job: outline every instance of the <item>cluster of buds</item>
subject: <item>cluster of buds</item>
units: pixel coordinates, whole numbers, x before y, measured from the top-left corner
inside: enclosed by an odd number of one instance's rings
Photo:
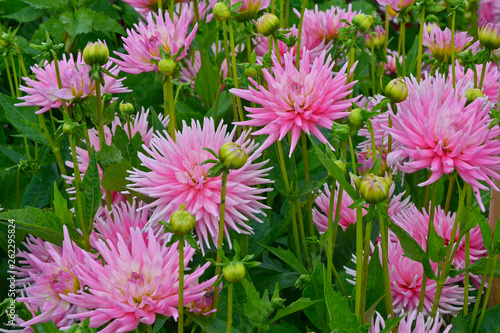
[[[392,103],[399,103],[404,101],[407,97],[409,92],[408,87],[404,79],[400,78],[396,78],[396,79],[391,80],[387,85],[385,89],[385,95],[391,102]]]
[[[351,175],[360,191],[361,196],[367,203],[372,204],[377,204],[382,202],[389,197],[390,188],[392,184],[392,176],[386,172],[385,176],[378,176],[372,173],[370,173],[361,178],[358,177],[352,174]]]

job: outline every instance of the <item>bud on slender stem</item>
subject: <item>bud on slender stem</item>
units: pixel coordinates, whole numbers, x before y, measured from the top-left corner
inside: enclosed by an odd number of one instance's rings
[[[228,5],[222,2],[217,2],[214,7],[213,10],[213,14],[215,18],[219,21],[224,21],[228,20],[231,16],[231,14],[230,9]]]
[[[225,168],[229,170],[234,169],[239,169],[245,165],[247,161],[247,156],[246,152],[242,149],[240,145],[232,142],[227,142],[221,146],[219,152],[219,156],[220,160]]]
[[[391,103],[398,103],[403,102],[407,98],[409,90],[408,89],[406,82],[401,78],[396,78],[398,79],[394,79],[388,83],[385,89],[385,96],[390,99]]]
[[[183,236],[188,234],[192,231],[196,224],[196,220],[194,216],[190,212],[185,209],[187,205],[182,204],[179,209],[172,214],[170,220],[170,228],[173,233]]]
[[[258,32],[264,36],[269,36],[273,34],[280,26],[280,21],[277,16],[271,13],[264,13],[255,23]]]
[[[373,16],[362,14],[357,14],[357,15],[353,17],[352,22],[358,29],[361,32],[367,32],[370,28],[374,22],[374,20]]]
[[[244,278],[246,274],[246,270],[244,264],[240,262],[231,262],[223,268],[222,272],[225,279],[230,282],[233,283],[237,283],[244,279]]]
[[[96,65],[100,65],[100,66],[104,65],[108,62],[109,58],[109,50],[107,46],[103,42],[99,41],[94,43],[88,43],[83,52],[83,59],[86,64],[90,66]]]
[[[172,59],[163,59],[159,61],[158,65],[158,69],[160,73],[166,76],[170,76],[174,74],[177,67],[177,63]]]
[[[377,204],[383,201],[388,198],[390,188],[392,183],[392,179],[387,173],[385,177],[374,176],[374,174],[367,174],[360,183],[359,188],[362,198],[371,204]]]

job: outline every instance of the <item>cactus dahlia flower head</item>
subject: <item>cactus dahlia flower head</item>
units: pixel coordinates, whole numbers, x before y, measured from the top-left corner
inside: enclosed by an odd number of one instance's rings
[[[451,31],[449,28],[445,28],[445,30],[441,30],[439,26],[435,24],[426,24],[424,28],[423,39],[423,45],[429,49],[436,60],[447,63],[451,63]],[[473,41],[473,37],[470,37],[467,32],[455,32],[454,41],[454,48],[456,53],[459,53],[465,50],[468,45],[468,43]]]
[[[481,209],[485,210],[479,190],[489,190],[481,181],[498,191],[497,187],[490,178],[499,179],[500,163],[500,142],[497,138],[500,134],[500,128],[496,126],[489,130],[491,119],[489,115],[490,105],[486,98],[479,98],[467,105],[465,92],[470,85],[461,81],[454,90],[450,80],[446,80],[443,75],[424,79],[419,84],[415,78],[407,79],[410,93],[405,101],[397,105],[397,114],[391,114],[393,127],[388,129],[394,141],[399,143],[400,147],[389,154],[386,160],[389,166],[396,163],[399,170],[405,173],[412,173],[422,169],[429,169],[432,173],[429,179],[418,185],[425,186],[439,180],[443,174],[450,174],[456,170],[463,180],[471,185]]]
[[[500,3],[496,0],[480,0],[478,10],[478,21],[479,23],[487,21],[488,22],[500,22]]]
[[[428,317],[426,321],[422,313],[418,313],[417,309],[406,314],[403,319],[399,322],[398,327],[398,333],[437,333],[441,332],[442,325],[445,325],[444,321],[440,318],[440,314],[438,313],[435,318]],[[381,313],[376,312],[376,316],[372,320],[372,325],[370,329],[370,333],[378,333],[384,330],[386,325],[384,318],[379,314]],[[449,333],[453,325],[447,325],[442,333]]]
[[[320,11],[316,3],[314,10],[306,9],[304,13],[303,26],[304,32],[308,37],[323,41],[323,40],[327,43],[332,40],[336,40],[340,34],[339,29],[348,25],[340,20],[345,20],[351,23],[354,16],[362,12],[353,11],[350,3],[348,8],[344,9],[334,6],[324,11]],[[294,9],[296,15],[300,17],[300,12]]]
[[[499,86],[500,72],[495,64],[489,61],[486,65],[485,75],[483,83],[482,90],[485,96],[493,103],[498,103],[498,94]],[[456,80],[457,84],[460,80],[467,82],[471,82],[474,83],[474,72],[469,68],[465,74],[464,71],[464,67],[457,63],[455,67]],[[482,73],[482,64],[478,64],[476,68],[478,75],[476,84],[479,86],[480,76],[481,71]]]
[[[402,11],[413,5],[416,1],[417,0],[376,0],[379,5],[384,6],[389,6],[394,10],[398,12]]]
[[[300,66],[297,71],[293,61],[295,57],[290,53],[285,54],[282,67],[274,56],[273,59],[272,76],[267,69],[263,69],[264,78],[267,82],[268,89],[249,78],[254,87],[249,86],[249,90],[239,89],[230,89],[231,93],[244,99],[262,105],[254,108],[246,107],[250,120],[237,123],[237,124],[257,127],[265,126],[252,134],[257,135],[268,134],[262,148],[268,147],[277,140],[282,140],[287,133],[291,131],[291,138],[290,157],[303,130],[307,134],[314,134],[322,142],[326,144],[328,142],[317,126],[332,129],[334,120],[350,116],[347,110],[355,99],[344,99],[350,92],[356,81],[346,84],[347,76],[346,72],[347,64],[335,75],[332,73],[333,63],[330,56],[326,57],[324,52],[310,65],[309,52],[305,50],[304,55],[300,61]]]
[[[264,213],[260,210],[270,208],[258,201],[266,198],[261,195],[272,188],[258,188],[257,185],[272,183],[265,177],[270,168],[263,168],[267,162],[254,163],[261,155],[260,151],[253,152],[257,145],[249,139],[247,133],[236,139],[234,130],[227,133],[227,126],[222,123],[216,128],[213,119],[204,118],[203,125],[193,119],[190,127],[184,122],[182,130],[176,134],[175,142],[169,137],[164,137],[158,134],[153,137],[149,147],[145,147],[146,154],[138,154],[146,171],[134,169],[129,179],[132,183],[129,187],[156,200],[143,208],[156,207],[147,226],[154,226],[158,220],[168,221],[171,215],[184,203],[187,209],[196,219],[196,231],[200,245],[203,249],[203,240],[209,249],[211,240],[217,245],[221,192],[221,176],[209,177],[208,172],[213,164],[200,164],[206,160],[214,158],[212,154],[202,148],[209,148],[217,152],[224,143],[233,142],[241,146],[248,156],[248,160],[243,167],[237,170],[230,170],[227,179],[225,210],[225,235],[230,245],[229,228],[239,233],[250,233],[253,229],[248,224],[249,217],[260,222],[256,215]]]
[[[398,72],[397,65],[397,63],[402,63],[402,57],[400,57],[397,51],[392,50],[388,50],[387,55],[387,63],[384,64],[384,67],[386,75],[395,74]]]
[[[130,248],[126,244],[121,235],[118,235],[118,244],[114,244],[110,241],[106,242],[99,240],[96,245],[96,249],[103,258],[104,264],[93,259],[89,254],[85,254],[85,265],[80,263],[76,270],[82,285],[88,286],[87,292],[80,294],[69,294],[63,297],[67,302],[89,309],[69,316],[72,320],[90,318],[90,327],[98,327],[108,324],[100,333],[129,332],[135,330],[141,322],[147,325],[154,324],[157,314],[178,319],[178,306],[185,306],[205,295],[205,289],[214,284],[216,277],[199,284],[195,284],[210,264],[209,262],[184,276],[184,304],[180,305],[178,300],[179,286],[179,265],[183,264],[185,269],[196,251],[188,245],[185,250],[183,263],[179,263],[179,256],[176,242],[172,247],[162,246],[155,237],[152,230],[148,230],[146,241],[142,232],[138,227],[130,231]]]
[[[105,141],[106,145],[111,145],[112,139],[116,132],[117,128],[124,131],[131,140],[138,132],[141,135],[142,141],[145,146],[149,146],[149,143],[153,135],[153,127],[149,128],[149,126],[147,118],[150,111],[143,108],[140,113],[139,111],[131,124],[131,132],[129,135],[129,128],[127,124],[122,122],[117,116],[110,126],[112,127],[104,126]],[[76,146],[77,160],[82,179],[89,165],[90,160],[89,155],[89,150]],[[96,152],[100,151],[100,144],[97,130],[93,128],[88,130],[89,140],[90,145]],[[118,192],[112,191],[112,202],[115,203],[122,201],[125,199],[124,195]],[[159,115],[159,119],[166,128],[168,124],[168,117],[163,118],[163,115]],[[74,179],[74,175],[66,177],[67,184],[71,184]],[[72,161],[66,161],[66,165],[71,168],[75,168]],[[99,175],[102,182],[103,172],[99,165],[98,166]],[[106,189],[102,188],[103,196]]]
[[[86,64],[82,58],[82,54],[79,52],[75,61],[71,53],[68,59],[64,53],[62,60],[58,61],[62,86],[62,88],[59,88],[54,61],[44,64],[41,68],[36,65],[31,68],[35,76],[34,80],[24,76],[26,86],[20,86],[19,89],[28,94],[19,98],[25,101],[15,106],[34,106],[42,108],[35,113],[44,113],[54,108],[58,108],[62,106],[63,101],[70,106],[81,100],[95,95],[95,82],[91,81],[90,73],[91,67]],[[104,74],[105,85],[101,90],[102,93],[124,93],[131,91],[123,86],[122,81],[126,78],[116,79]],[[107,69],[114,75],[118,75],[119,70],[117,66],[111,67],[112,63],[110,61],[102,67]]]
[[[187,33],[189,22],[187,18],[188,14],[184,10],[176,23],[172,22],[168,12],[156,14],[157,13],[149,13],[145,22],[142,21],[134,25],[134,30],[127,29],[127,37],[122,37],[126,53],[115,52],[116,55],[120,56],[123,60],[111,58],[115,63],[119,65],[122,71],[133,74],[137,74],[144,72],[154,71],[158,72],[158,67],[155,61],[161,61],[160,51],[160,47],[163,47],[164,51],[171,54],[172,56],[178,53],[181,47],[186,46],[175,60],[178,61],[186,56],[190,45],[194,38],[197,30],[197,23],[189,35]]]

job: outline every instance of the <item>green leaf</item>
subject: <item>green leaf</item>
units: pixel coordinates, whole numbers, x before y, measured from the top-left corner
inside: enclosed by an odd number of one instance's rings
[[[302,297],[307,298],[314,300],[325,300],[324,293],[324,267],[319,258],[316,261],[314,269],[312,274],[310,277],[310,281],[303,290]],[[322,331],[330,331],[328,328],[327,318],[329,318],[328,310],[324,301],[313,304],[315,305],[305,308],[304,312],[313,325]]]
[[[89,230],[90,231],[93,226],[94,218],[101,203],[102,196],[103,196],[101,187],[100,183],[100,179],[96,155],[93,149],[90,158],[88,167],[86,171],[81,184],[82,186],[83,193],[82,197],[83,201],[83,212],[85,223]]]
[[[492,253],[492,233],[491,228],[488,222],[485,217],[481,214],[480,210],[476,207],[474,207],[473,209],[472,207],[472,212],[470,215],[471,218],[475,218],[479,224],[483,240],[484,245],[486,249],[489,253]]]
[[[21,23],[24,23],[31,22],[39,18],[45,14],[45,11],[36,8],[31,6],[28,6],[14,13],[4,16],[4,17],[15,20]]]
[[[130,163],[131,166],[136,167],[140,166],[141,162],[138,156],[138,152],[144,152],[142,147],[143,141],[140,133],[136,132],[134,136],[131,140],[125,131],[120,127],[117,127],[113,137],[112,144],[116,146],[121,152],[123,158]]]
[[[325,276],[324,279],[324,296],[327,306],[330,330],[335,330],[340,333],[343,332],[357,332],[358,327],[359,325],[357,317],[349,307],[349,300],[339,292],[335,292]]]
[[[67,6],[67,4],[66,0],[21,0],[24,2],[37,9],[46,9],[44,8],[53,9],[59,9],[63,8]]]
[[[500,305],[497,305],[493,307],[488,309],[487,309],[484,315],[483,321],[480,327],[478,332],[481,333],[499,333],[500,331]]]
[[[385,291],[383,287],[384,284],[383,271],[380,260],[379,251],[378,246],[372,255],[368,265],[368,272],[366,286],[366,306],[371,308],[375,304],[380,301],[381,297],[385,297]],[[385,317],[386,314],[385,303],[380,303],[380,305],[376,305],[376,307],[381,314]]]
[[[321,301],[322,300],[316,300],[312,301],[308,299],[301,298],[294,302],[284,309],[280,309],[278,310],[276,315],[273,319],[272,321],[274,322],[284,317],[301,310],[314,304]]]
[[[469,332],[468,321],[466,318],[459,314],[459,315],[451,320],[452,327],[450,331],[450,333],[467,333]]]
[[[151,112],[151,122],[154,133],[157,134],[163,135],[163,131],[167,130],[166,129],[166,128],[162,123],[160,120],[158,115],[155,110],[152,107],[150,108]]]
[[[64,24],[66,30],[73,39],[79,34],[92,32],[92,20],[91,11],[87,9],[79,9],[75,12],[65,12],[59,16],[60,21]]]
[[[442,261],[446,254],[446,250],[444,240],[441,236],[439,236],[435,230],[433,225],[429,230],[427,243],[429,252],[429,257],[432,261],[437,263]]]
[[[466,271],[467,271],[472,274],[480,276],[484,275],[488,259],[486,257],[482,257],[476,261],[472,264],[462,269],[458,270],[454,269],[450,270],[449,275],[451,277],[455,277],[461,274]],[[500,265],[496,265],[494,275],[496,277],[500,277]]]
[[[264,328],[262,327],[268,328],[271,323],[269,321],[269,315],[274,311],[270,304],[268,292],[266,288],[261,299],[260,296],[254,285],[250,282],[247,279],[242,280],[242,284],[245,290],[247,297],[246,301],[243,305],[244,315],[249,319],[250,323],[253,327]]]
[[[262,245],[263,247],[267,249],[295,270],[301,274],[309,274],[309,273],[305,267],[300,262],[296,256],[288,249],[287,250],[280,248],[282,247],[274,248],[268,246]]]
[[[206,333],[225,333],[227,326],[226,322],[211,316],[198,316],[190,313],[186,313],[186,315],[199,325]],[[239,331],[233,327],[231,332],[239,333]]]
[[[67,202],[63,197],[59,191],[57,186],[57,182],[54,182],[54,198],[53,202],[55,214],[63,224],[70,226],[74,229],[76,228],[74,226],[73,213],[68,209]]]
[[[500,227],[495,229],[493,237],[493,252],[496,254],[500,252]],[[498,220],[497,218],[496,224],[497,226],[500,225],[500,217]]]
[[[418,48],[419,42],[418,38],[415,38],[414,42],[410,50],[407,55],[407,59],[406,59],[408,66],[408,74],[411,73],[416,73],[418,53]]]
[[[396,327],[396,325],[405,317],[403,316],[399,317],[394,319],[390,318],[385,321],[385,328],[379,333],[387,333],[392,332],[392,329]]]
[[[41,166],[32,179],[25,192],[23,198],[22,202],[22,206],[30,206],[34,207],[41,208],[48,205],[50,198],[50,190],[54,182],[58,180],[59,177],[56,165],[53,164],[49,165],[45,165]]]
[[[92,24],[93,30],[99,31],[104,33],[108,35],[109,32],[118,34],[125,35],[125,31],[123,27],[114,19],[101,12],[97,12],[87,9],[86,10],[88,13],[92,20]]]

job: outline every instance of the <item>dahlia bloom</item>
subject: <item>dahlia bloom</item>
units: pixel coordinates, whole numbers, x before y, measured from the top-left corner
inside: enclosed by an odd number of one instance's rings
[[[201,315],[205,316],[217,311],[217,309],[212,309],[212,305],[214,293],[214,287],[212,286],[205,289],[205,295],[202,297],[197,299],[190,303],[186,307],[190,310],[188,311],[197,315]],[[219,294],[222,289],[223,285],[222,286],[222,282],[219,286]]]
[[[402,63],[402,57],[400,57],[397,51],[392,50],[388,50],[387,55],[387,63],[384,64],[384,67],[386,75],[395,74],[398,72],[397,65],[397,63]]]
[[[432,174],[428,180],[419,185],[422,186],[430,184],[440,179],[443,174],[450,174],[456,170],[463,180],[471,185],[480,207],[484,211],[479,189],[485,190],[489,189],[479,181],[484,181],[494,189],[498,190],[497,186],[489,178],[500,179],[500,157],[495,155],[500,154],[500,142],[496,138],[500,133],[500,128],[496,127],[488,129],[491,120],[489,116],[490,104],[486,98],[479,98],[466,106],[465,90],[470,86],[461,82],[454,90],[451,82],[440,76],[427,78],[418,83],[415,78],[407,79],[407,84],[410,92],[407,99],[397,105],[398,110],[397,114],[390,114],[393,121],[393,127],[388,129],[394,141],[402,145],[387,156],[388,166],[397,162],[398,170],[408,173],[412,173],[422,169],[430,168]]]
[[[389,6],[394,10],[398,12],[402,11],[413,5],[416,1],[417,0],[376,0],[379,5],[384,6]]]
[[[120,119],[116,116],[110,126],[112,127],[104,126],[105,141],[106,145],[111,145],[113,137],[117,127],[123,129],[129,138],[133,138],[138,133],[140,134],[144,145],[148,146],[153,135],[153,127],[149,128],[148,120],[147,119],[150,111],[143,108],[140,112],[138,112],[130,126],[131,133],[130,134],[128,124],[122,124]],[[89,165],[90,160],[88,150],[80,147],[76,146],[76,152],[79,169],[82,179]],[[97,130],[93,128],[88,130],[89,143],[96,152],[100,151],[100,144]],[[125,196],[119,192],[111,191],[113,204],[125,200]],[[166,128],[168,124],[168,117],[163,118],[163,115],[159,115],[159,119]],[[71,184],[74,179],[74,175],[66,177],[67,184]],[[66,165],[71,168],[75,168],[72,161],[66,161]],[[104,173],[98,164],[98,169],[101,181]],[[106,190],[102,188],[103,196]]]
[[[352,6],[350,3],[347,9],[343,9],[339,7],[334,6],[324,11],[320,11],[317,4],[316,4],[313,10],[306,9],[304,13],[303,27],[305,35],[312,37],[320,41],[324,41],[327,43],[332,40],[336,40],[340,34],[339,29],[348,25],[340,20],[347,20],[351,25],[353,17],[362,12],[354,11],[352,10]],[[300,11],[294,10],[297,16],[300,18]]]
[[[500,20],[500,3],[496,0],[480,0],[478,9],[477,14],[478,12],[478,22],[481,22],[480,23],[485,21],[490,22],[499,22]]]
[[[158,67],[156,61],[161,61],[160,51],[159,47],[163,47],[164,51],[173,55],[177,54],[182,46],[186,47],[184,49],[175,60],[179,61],[186,56],[189,47],[195,36],[197,29],[197,23],[189,35],[187,33],[189,23],[186,11],[183,11],[177,22],[173,23],[171,20],[168,12],[156,14],[157,13],[149,13],[145,22],[142,21],[134,25],[135,30],[127,29],[127,37],[122,37],[126,54],[114,51],[116,55],[120,56],[123,60],[111,58],[122,70],[128,73],[135,74],[152,71],[158,72]]]
[[[50,244],[46,242],[46,248],[49,256],[48,261],[42,261],[33,254],[28,254],[29,258],[40,270],[39,274],[29,273],[33,282],[24,291],[27,296],[20,297],[16,300],[29,304],[33,308],[38,309],[40,314],[28,321],[22,324],[24,328],[34,324],[47,322],[51,320],[60,328],[65,329],[72,325],[74,321],[69,315],[85,311],[85,309],[64,299],[64,296],[71,293],[78,294],[82,292],[83,286],[79,277],[75,270],[76,265],[81,263],[86,256],[94,258],[94,255],[86,253],[71,241],[67,228],[63,225],[64,239],[61,253]]]
[[[36,112],[38,114],[46,112],[51,109],[62,107],[63,100],[68,107],[73,105],[79,101],[90,97],[95,96],[95,81],[91,81],[90,73],[91,67],[84,63],[81,52],[77,54],[76,62],[71,53],[68,59],[64,53],[62,60],[58,60],[62,88],[59,88],[54,61],[44,64],[41,68],[36,65],[30,68],[35,75],[34,79],[27,77],[23,77],[27,86],[20,86],[19,89],[28,94],[19,98],[25,101],[15,106],[36,106],[42,108]],[[122,86],[122,81],[126,78],[116,79],[104,74],[105,85],[101,89],[102,93],[124,93],[132,91]],[[117,76],[120,71],[117,66],[111,67],[112,63],[108,62],[104,67],[110,71],[113,75]]]
[[[186,57],[184,60],[185,65],[180,70],[179,81],[183,83],[190,82],[193,89],[194,87],[197,76],[200,71],[201,67],[201,58],[199,50],[195,50],[188,60]],[[225,80],[227,76],[228,70],[226,59],[224,59],[221,65],[220,72]],[[212,48],[215,55],[216,47],[213,43]],[[222,47],[219,42],[219,51]],[[238,52],[238,47],[236,47],[236,55]]]
[[[121,235],[118,235],[118,242],[115,246],[111,241],[106,242],[99,240],[95,245],[97,251],[104,260],[104,265],[92,258],[89,254],[85,254],[85,265],[80,263],[76,269],[82,285],[87,286],[88,292],[80,294],[69,294],[63,297],[66,301],[89,310],[68,316],[72,319],[81,319],[90,318],[90,327],[98,327],[108,324],[100,333],[131,332],[142,322],[147,325],[154,324],[157,313],[177,320],[178,314],[177,307],[186,305],[206,295],[204,290],[212,285],[217,277],[196,285],[192,285],[204,272],[210,263],[205,264],[184,277],[184,305],[179,305],[178,299],[179,269],[179,256],[177,248],[177,243],[170,247],[162,246],[156,239],[152,230],[148,230],[146,242],[140,229],[136,228],[130,231],[130,248],[126,244]],[[186,246],[183,265],[187,267],[195,252],[193,248]]]
[[[249,117],[254,119],[237,123],[239,125],[258,126],[264,126],[261,130],[255,131],[253,135],[269,134],[262,147],[268,147],[277,140],[282,140],[287,133],[291,131],[291,143],[289,155],[291,155],[303,130],[307,134],[313,134],[324,143],[328,142],[317,126],[331,129],[334,120],[349,116],[347,110],[355,99],[342,99],[350,94],[356,81],[346,84],[347,78],[347,64],[334,76],[332,72],[333,64],[329,55],[326,59],[324,51],[310,66],[309,51],[305,51],[298,71],[293,62],[294,56],[290,53],[285,54],[283,66],[273,57],[273,77],[267,69],[263,69],[264,78],[267,82],[268,88],[258,84],[255,80],[248,78],[255,88],[250,86],[248,90],[231,88],[231,93],[244,99],[261,105],[263,107],[246,107]]]
[[[482,90],[485,96],[493,103],[498,103],[498,92],[499,86],[500,72],[495,64],[489,61],[486,65],[485,75],[483,83]],[[455,76],[457,83],[461,80],[474,83],[474,72],[469,68],[465,74],[464,71],[464,67],[460,65],[457,60],[455,68]],[[479,87],[479,83],[483,64],[476,65],[477,75],[477,81],[476,83]]]
[[[312,64],[316,58],[320,57],[323,52],[329,52],[333,46],[333,42],[327,42],[323,39],[319,39],[312,35],[308,34],[303,31],[301,41],[300,59],[304,58],[303,57],[306,49],[309,53],[310,64]],[[269,45],[267,37],[256,36],[254,39],[256,58],[261,59],[268,51],[268,47]],[[290,48],[282,41],[278,41],[278,49],[281,59],[283,59],[285,54],[291,53],[293,62],[295,63],[297,50],[297,46],[296,44]],[[298,30],[295,25],[290,28],[290,32],[285,35],[288,37],[292,36],[298,37]],[[275,47],[273,46],[272,52],[275,53]]]
[[[443,319],[441,321],[438,313],[434,319],[429,317],[425,320],[423,315],[416,310],[409,313],[405,314],[404,318],[399,322],[398,327],[398,333],[439,333],[444,323]],[[386,325],[384,318],[379,314],[381,313],[376,312],[376,317],[374,321],[372,317],[372,325],[370,329],[370,333],[378,333],[384,330]],[[449,333],[453,325],[447,325],[442,333]],[[412,328],[414,321],[416,327]]]
[[[365,34],[364,36],[365,44],[369,50],[370,48],[371,50],[372,37],[373,35],[373,40],[374,48],[380,48],[384,46],[385,42],[386,34],[384,28],[380,26],[376,26],[374,31],[374,35],[370,34]]]
[[[440,27],[434,24],[430,25],[426,24],[423,31],[423,45],[427,47],[431,52],[435,59],[442,62],[449,63],[451,60],[451,55],[452,51],[451,46],[451,31],[449,28],[445,28],[445,30],[441,30]],[[467,32],[455,32],[454,41],[454,49],[457,54],[465,50],[469,42],[473,41],[473,38],[469,36]]]
[[[152,227],[159,220],[169,220],[171,214],[177,210],[182,203],[186,204],[186,208],[196,219],[196,230],[201,248],[204,242],[210,249],[210,239],[217,245],[218,234],[221,190],[221,177],[208,177],[207,173],[213,164],[200,164],[208,159],[213,159],[212,155],[202,148],[209,148],[217,152],[224,143],[233,141],[242,147],[248,156],[247,162],[242,168],[230,171],[227,178],[227,184],[225,208],[225,230],[226,238],[230,242],[228,230],[232,229],[239,233],[250,233],[253,229],[247,224],[249,218],[260,221],[256,214],[265,214],[260,210],[270,208],[258,201],[266,198],[261,195],[271,188],[257,188],[257,185],[271,183],[266,173],[270,168],[262,169],[267,162],[254,163],[262,154],[258,151],[252,153],[258,144],[248,139],[247,132],[236,140],[234,131],[227,133],[227,126],[222,123],[216,128],[213,119],[204,118],[203,126],[193,119],[189,127],[184,121],[182,132],[176,133],[175,143],[170,137],[154,136],[149,147],[145,147],[146,154],[139,153],[139,157],[147,171],[134,169],[129,179],[131,188],[156,200],[143,208],[155,208],[148,224]]]

